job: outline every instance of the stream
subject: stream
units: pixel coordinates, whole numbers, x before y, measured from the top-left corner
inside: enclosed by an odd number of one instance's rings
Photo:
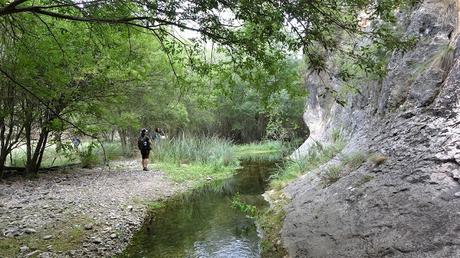
[[[275,167],[275,162],[269,161],[243,161],[242,166],[232,178],[212,183],[200,188],[165,201],[161,207],[154,210],[152,215],[147,219],[140,231],[135,234],[130,244],[120,257],[236,257],[240,258],[247,257],[260,257],[259,233],[253,219],[248,217],[240,211],[232,207],[232,198],[236,193],[240,193],[240,199],[244,202],[262,209],[268,205],[261,195],[265,190],[268,183],[268,178]]]

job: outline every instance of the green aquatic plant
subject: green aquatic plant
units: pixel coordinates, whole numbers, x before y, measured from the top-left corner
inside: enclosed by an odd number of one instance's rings
[[[232,207],[237,209],[251,217],[255,217],[258,215],[258,211],[256,206],[252,205],[246,203],[241,200],[241,197],[239,192],[237,192],[232,198]]]

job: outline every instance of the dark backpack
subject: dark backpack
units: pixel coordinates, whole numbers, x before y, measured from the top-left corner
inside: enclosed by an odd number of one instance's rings
[[[149,138],[146,136],[142,137],[140,137],[138,141],[138,146],[140,150],[145,151],[149,150],[151,149],[150,144]]]

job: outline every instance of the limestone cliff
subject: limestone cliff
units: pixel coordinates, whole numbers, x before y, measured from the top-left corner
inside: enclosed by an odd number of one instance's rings
[[[311,137],[292,156],[301,157],[315,141],[327,141],[333,129],[340,129],[347,137],[348,143],[342,153],[350,153],[357,150],[378,154],[385,158],[379,163],[366,162],[357,169],[348,173],[330,186],[321,185],[320,179],[328,167],[339,161],[340,157],[288,185],[283,191],[292,199],[287,208],[282,233],[282,240],[291,257],[460,257],[460,77],[459,0],[424,0],[401,22],[408,34],[421,38],[413,49],[405,53],[394,53],[389,64],[389,73],[382,82],[367,82],[360,85],[362,94],[350,97],[349,105],[342,108],[329,99],[321,98],[319,82],[321,75],[311,75],[305,79],[310,95],[304,118],[311,131]]]

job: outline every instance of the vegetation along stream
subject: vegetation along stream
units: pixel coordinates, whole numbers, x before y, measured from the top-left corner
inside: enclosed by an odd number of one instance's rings
[[[143,227],[134,237],[130,245],[121,257],[260,257],[259,238],[259,233],[253,219],[232,206],[232,198],[238,193],[241,200],[248,204],[256,206],[258,209],[262,209],[268,205],[261,195],[264,191],[271,173],[276,163],[272,161],[244,161],[241,168],[236,175],[229,179],[220,181],[176,197],[156,206],[151,217],[147,219]]]

